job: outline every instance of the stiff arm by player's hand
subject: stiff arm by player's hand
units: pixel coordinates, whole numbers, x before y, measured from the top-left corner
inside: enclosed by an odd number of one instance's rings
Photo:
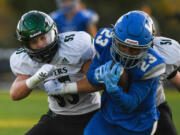
[[[26,80],[26,84],[28,88],[32,89],[33,88],[39,83],[43,81],[55,70],[55,66],[50,64],[46,64],[44,65],[32,76],[28,79]]]

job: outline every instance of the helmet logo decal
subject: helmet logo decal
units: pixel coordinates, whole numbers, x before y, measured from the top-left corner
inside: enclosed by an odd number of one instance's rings
[[[30,38],[34,37],[41,34],[43,32],[40,31],[38,32],[31,35],[30,34]]]
[[[139,44],[139,42],[135,40],[127,39],[126,38],[125,42],[130,44],[137,45]]]
[[[145,23],[145,27],[151,34],[152,32],[152,27],[146,24]]]
[[[51,24],[49,17],[48,19],[46,16],[45,21],[48,25],[52,25],[52,22]]]

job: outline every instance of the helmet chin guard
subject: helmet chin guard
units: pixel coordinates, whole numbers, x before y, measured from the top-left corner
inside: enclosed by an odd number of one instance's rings
[[[60,38],[56,37],[57,38],[59,38],[57,39],[55,39],[52,43],[47,45],[46,47],[36,50],[34,48],[34,50],[32,49],[26,48],[24,49],[28,52],[27,53],[30,57],[32,59],[40,63],[50,63],[53,58],[55,55],[59,47],[59,40],[57,40]]]

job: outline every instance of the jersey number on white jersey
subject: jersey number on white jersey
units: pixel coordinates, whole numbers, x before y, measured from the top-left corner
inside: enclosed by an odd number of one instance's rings
[[[160,41],[160,45],[172,45],[172,41],[168,39],[163,39]]]
[[[75,35],[76,34],[73,34],[65,36],[64,41],[64,42],[68,42],[73,40]]]

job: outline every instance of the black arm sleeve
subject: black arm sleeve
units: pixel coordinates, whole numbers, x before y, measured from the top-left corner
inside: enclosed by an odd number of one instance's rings
[[[176,70],[172,72],[167,78],[168,80],[171,79],[176,76],[178,70]]]

